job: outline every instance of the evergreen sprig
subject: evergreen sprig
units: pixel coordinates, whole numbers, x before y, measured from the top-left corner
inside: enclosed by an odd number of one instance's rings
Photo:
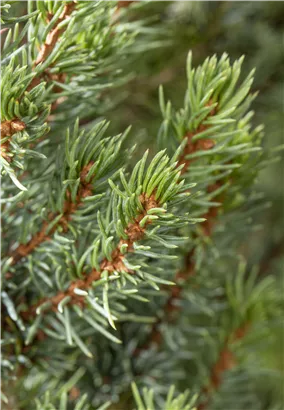
[[[174,142],[183,140],[183,148],[178,158],[180,163],[185,163],[183,170],[183,176],[187,182],[198,181],[199,195],[192,198],[191,207],[194,206],[193,215],[201,215],[206,219],[199,230],[194,231],[193,242],[185,258],[186,264],[176,275],[176,280],[182,284],[171,288],[170,295],[165,307],[165,312],[170,315],[175,306],[175,299],[181,297],[183,282],[191,278],[200,269],[204,252],[204,244],[212,234],[216,221],[224,211],[240,207],[244,204],[245,197],[240,198],[241,189],[254,182],[254,174],[246,172],[246,165],[250,168],[257,165],[261,160],[260,150],[261,132],[262,126],[250,131],[251,126],[249,122],[253,112],[247,113],[252,97],[248,95],[252,79],[252,72],[240,86],[236,97],[234,92],[240,73],[242,58],[231,66],[226,54],[218,61],[215,56],[205,61],[203,65],[195,69],[191,67],[192,56],[190,52],[188,59],[187,66],[188,87],[185,97],[185,107],[176,112],[171,110],[171,102],[165,103],[162,89],[160,89],[160,104],[164,120],[160,130],[160,138],[164,141],[164,145],[173,146]],[[154,341],[157,337],[157,325],[155,325],[151,337]],[[234,202],[233,196],[238,195],[238,200]]]

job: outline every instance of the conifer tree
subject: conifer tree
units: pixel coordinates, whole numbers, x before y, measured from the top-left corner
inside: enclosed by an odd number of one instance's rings
[[[1,6],[2,32],[1,130],[2,224],[2,409],[73,410],[160,410],[280,410],[283,403],[281,391],[281,340],[283,306],[281,268],[281,242],[263,260],[252,257],[250,238],[262,234],[257,222],[269,207],[268,198],[257,185],[261,173],[270,173],[280,157],[281,145],[265,143],[269,135],[252,109],[258,98],[250,58],[221,52],[204,55],[204,41],[200,33],[205,24],[218,45],[220,31],[226,31],[219,15],[222,6],[199,2],[184,2],[179,6],[171,2],[80,1],[2,1]],[[151,86],[159,96],[160,114],[153,108],[160,124],[150,139],[137,123],[131,128],[122,101],[131,99],[133,108],[142,97],[145,105],[151,106]],[[161,72],[158,64],[167,64],[169,51],[183,57],[183,78],[175,103],[168,80],[158,89],[157,80],[174,76],[173,64]],[[195,43],[185,59],[181,38],[186,31],[176,16],[185,10],[198,21],[190,33]],[[131,88],[143,81],[150,83],[136,95]],[[214,30],[210,24],[211,6],[217,22]],[[249,7],[239,6],[242,16],[249,16]],[[149,134],[156,128],[149,119]],[[152,18],[163,10],[165,18]]]

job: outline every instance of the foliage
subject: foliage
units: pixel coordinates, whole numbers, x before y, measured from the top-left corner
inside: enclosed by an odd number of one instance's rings
[[[132,409],[143,410],[246,409],[263,410],[281,406],[280,369],[275,356],[281,333],[281,239],[268,258],[265,251],[253,251],[264,232],[258,222],[270,207],[261,175],[277,168],[282,147],[267,141],[269,134],[259,122],[261,109],[254,84],[263,85],[257,72],[262,72],[264,85],[270,78],[270,67],[263,70],[259,62],[266,49],[253,59],[241,57],[227,27],[234,15],[248,19],[252,5],[228,6],[198,2],[155,2],[43,1],[18,2],[6,1],[1,4],[4,39],[2,50],[1,152],[3,237],[2,256],[2,343],[3,405],[14,409],[79,410]],[[278,36],[278,16],[270,16],[271,34],[273,39]],[[177,86],[173,78],[182,70],[189,38],[191,48]],[[222,41],[227,42],[229,54],[223,52]],[[280,58],[275,50],[273,61],[280,65]],[[174,83],[157,86],[169,77]],[[257,4],[259,16],[267,9]],[[135,120],[137,110],[144,126]],[[279,72],[271,76],[277,84]],[[143,113],[143,106],[151,111],[151,115]],[[159,104],[162,118],[156,113]],[[170,62],[169,52],[176,57]],[[273,374],[274,385],[268,382]]]

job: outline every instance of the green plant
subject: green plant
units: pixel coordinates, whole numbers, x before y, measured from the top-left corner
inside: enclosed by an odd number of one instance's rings
[[[259,341],[263,333],[269,336],[272,351],[281,328],[279,317],[283,311],[279,275],[263,275],[264,267],[255,266],[242,248],[245,237],[258,230],[252,220],[267,209],[267,202],[254,186],[260,172],[278,161],[280,147],[263,148],[265,139],[262,125],[256,125],[251,107],[257,95],[252,89],[254,70],[242,76],[243,56],[232,61],[226,53],[205,58],[197,67],[193,60],[194,51],[187,56],[185,94],[178,109],[166,98],[168,86],[160,87],[159,98],[162,120],[155,140],[145,152],[135,141],[139,136],[137,125],[122,131],[118,121],[109,112],[119,110],[123,89],[131,89],[134,67],[139,63],[147,71],[147,58],[169,46],[160,29],[147,14],[158,4],[138,2],[53,1],[1,2],[5,39],[2,53],[1,158],[3,199],[2,294],[3,407],[9,409],[113,409],[136,409],[200,410],[206,408],[240,410],[250,407],[256,410],[281,405],[280,391],[261,390],[259,386],[272,375],[279,385],[280,372],[272,369],[268,359],[259,366],[252,367],[251,352],[255,347],[256,358],[260,357]],[[254,377],[258,370],[263,377]]]

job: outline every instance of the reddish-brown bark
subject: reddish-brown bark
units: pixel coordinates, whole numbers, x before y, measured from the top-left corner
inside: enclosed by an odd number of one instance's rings
[[[22,121],[18,119],[15,119],[11,120],[1,121],[1,140],[4,139],[4,138],[8,137],[12,137],[14,134],[23,130],[26,128],[26,124]],[[10,139],[8,139],[3,143],[1,142],[1,155],[6,161],[10,163],[12,159],[9,154],[10,143]]]

